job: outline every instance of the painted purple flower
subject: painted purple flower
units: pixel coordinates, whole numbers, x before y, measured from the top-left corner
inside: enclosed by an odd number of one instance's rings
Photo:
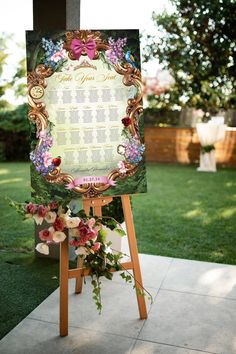
[[[41,138],[41,142],[40,146],[30,153],[30,159],[33,163],[37,172],[44,176],[46,175],[54,169],[54,165],[52,163],[52,157],[50,153],[48,151],[52,146],[53,145],[53,141],[52,137],[48,131],[41,131],[36,137]]]
[[[110,63],[115,64],[124,58],[124,53],[123,48],[126,44],[127,42],[127,38],[118,38],[116,42],[113,38],[109,38],[108,41],[110,49],[105,52],[107,58]]]
[[[137,139],[133,137],[129,141],[125,146],[125,155],[127,159],[130,163],[137,164],[142,160],[142,156],[144,152],[145,148],[144,144],[140,144],[140,143]]]

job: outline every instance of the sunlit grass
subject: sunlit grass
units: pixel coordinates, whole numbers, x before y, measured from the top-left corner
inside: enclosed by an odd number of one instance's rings
[[[144,253],[224,263],[236,264],[236,169],[219,169],[217,173],[211,173],[197,172],[195,166],[166,165],[162,164],[156,165],[148,165],[147,171],[148,181],[148,193],[132,197],[136,232],[138,241],[139,251]]]
[[[30,222],[22,222],[22,219],[9,204],[8,200],[5,198],[10,198],[17,201],[22,202],[30,198],[30,175],[29,164],[25,163],[0,163],[0,192],[1,196],[0,201],[0,223],[1,227],[0,240],[0,249],[29,250],[33,250],[34,244],[34,225]]]

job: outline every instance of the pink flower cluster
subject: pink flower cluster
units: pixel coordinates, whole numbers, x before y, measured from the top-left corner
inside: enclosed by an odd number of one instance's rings
[[[99,226],[96,226],[96,222],[94,218],[90,218],[86,222],[78,217],[70,217],[70,209],[66,212],[60,207],[57,202],[52,201],[47,206],[30,203],[25,206],[25,211],[26,217],[33,217],[36,223],[40,226],[45,221],[50,227],[42,229],[39,233],[39,237],[42,243],[37,244],[36,249],[38,252],[48,255],[49,251],[48,245],[52,243],[59,243],[64,241],[66,237],[66,230],[69,230],[69,233],[74,239],[70,241],[70,245],[79,248],[75,251],[77,255],[84,255],[97,252],[101,248],[101,243],[96,241],[98,236]]]
[[[95,219],[94,218],[90,218],[86,223],[82,220],[80,222],[77,228],[73,229],[73,235],[76,239],[70,241],[70,245],[77,247],[81,246],[85,246],[87,242],[91,240],[95,242],[97,238],[98,234],[98,228],[94,227],[95,223]]]

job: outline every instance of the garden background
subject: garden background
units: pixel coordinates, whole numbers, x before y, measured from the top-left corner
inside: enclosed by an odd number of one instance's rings
[[[155,27],[153,34],[142,32],[143,54],[143,61],[153,62],[156,67],[155,75],[146,74],[147,87],[146,108],[144,113],[148,188],[148,194],[133,196],[132,202],[139,252],[144,253],[231,264],[236,264],[236,143],[236,116],[235,112],[236,98],[235,88],[236,80],[236,20],[232,14],[236,10],[234,2],[228,0],[212,1],[195,0],[191,1],[174,0],[170,10],[165,13],[152,14]],[[9,306],[3,306],[0,315],[2,337],[58,286],[58,261],[34,258],[34,225],[29,221],[22,223],[21,219],[9,205],[8,197],[22,202],[30,198],[29,125],[27,118],[27,107],[24,102],[25,92],[25,61],[23,57],[22,44],[16,45],[13,37],[6,32],[1,34],[0,43],[0,184],[1,194],[0,207],[1,233],[0,237],[1,305],[8,302]],[[223,115],[228,126],[225,141],[216,145],[216,155],[220,167],[217,173],[200,173],[195,170],[199,160],[200,146],[195,129],[197,121],[206,121],[213,115]],[[10,78],[5,76],[6,68],[10,60],[10,50],[13,44],[22,55],[12,69]],[[111,207],[113,215],[121,214],[119,201]],[[14,100],[8,100],[9,92],[14,90]]]

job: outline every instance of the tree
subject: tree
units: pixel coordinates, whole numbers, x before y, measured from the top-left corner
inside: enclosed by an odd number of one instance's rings
[[[14,42],[11,34],[0,33],[0,110],[7,109],[13,109],[12,105],[9,104],[4,97],[7,89],[13,89],[14,91],[15,97],[26,96],[26,85],[25,81],[26,73],[26,62],[25,57],[22,57],[16,65],[14,74],[12,74],[12,78],[2,74],[4,74],[7,68],[8,63],[7,61],[9,56],[8,51],[8,47]],[[16,42],[18,50],[23,49],[22,45]]]
[[[6,63],[6,62],[8,55],[6,51],[7,47],[6,42],[9,37],[6,34],[2,33],[0,37],[0,78],[2,77],[4,66]],[[8,88],[8,82],[7,84],[6,80],[0,79],[0,99],[4,94],[7,88]]]
[[[146,61],[151,57],[158,57],[161,64],[169,70],[175,81],[168,92],[162,94],[155,98],[156,104],[163,108],[172,108],[176,105],[194,107],[198,109],[202,109],[205,113],[215,113],[222,109],[236,108],[236,19],[234,15],[236,12],[236,0],[171,0],[175,6],[175,10],[171,15],[165,12],[160,15],[153,13],[153,19],[157,27],[158,34],[155,38],[148,35],[148,44],[145,49],[145,57]]]
[[[0,161],[11,160],[19,160],[28,159],[29,143],[29,125],[27,117],[27,108],[26,104],[15,106],[7,101],[5,96],[6,90],[11,88],[14,92],[16,97],[25,96],[26,85],[25,82],[26,71],[25,64],[25,59],[23,58],[18,62],[11,77],[7,77],[6,72],[9,57],[8,50],[12,42],[12,36],[1,33],[0,38]]]

